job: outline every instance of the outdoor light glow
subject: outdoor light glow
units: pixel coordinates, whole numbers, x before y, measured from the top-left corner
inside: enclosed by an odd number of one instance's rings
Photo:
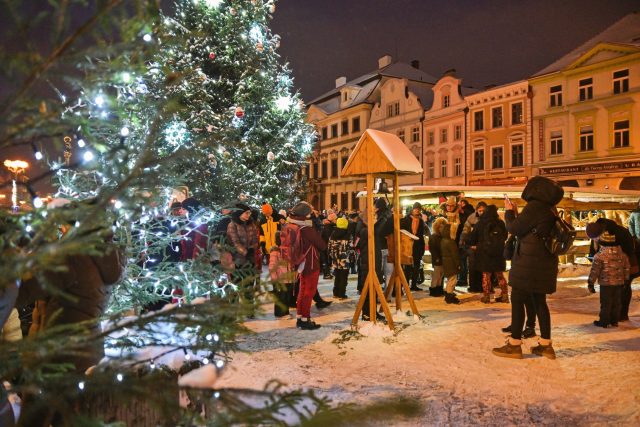
[[[207,7],[216,8],[222,3],[222,0],[204,0],[205,3]],[[195,2],[196,4],[200,2],[200,0],[194,0],[194,4]]]
[[[123,82],[125,83],[129,83],[131,81],[131,77],[130,73],[126,72],[123,72],[121,77]]]
[[[224,361],[220,360],[218,360],[217,362],[216,360],[216,364],[215,362],[217,368],[222,368],[224,365]]]
[[[128,128],[126,126],[122,128],[120,132],[121,136],[125,137],[129,135],[130,132]]]
[[[119,200],[115,202],[114,206],[117,210],[118,209],[122,208],[123,205],[121,201],[119,201]]]
[[[32,203],[35,208],[41,208],[43,205],[44,204],[41,198],[39,197],[35,197],[32,202]]]
[[[36,151],[34,155],[36,159],[37,160],[41,160],[43,159],[43,155],[40,151]]]
[[[32,226],[28,225],[25,227],[25,231],[28,233],[30,233],[32,230]]]
[[[94,158],[94,154],[90,151],[85,151],[83,155],[83,159],[87,162],[89,162],[93,160]]]
[[[77,142],[78,147],[83,148],[86,144],[84,140],[83,139],[79,139]]]
[[[98,107],[102,107],[104,104],[104,99],[102,95],[97,95],[94,101],[95,103]]]
[[[78,387],[80,390],[84,390],[85,386],[85,382],[83,381],[82,381],[78,383]]]
[[[291,99],[289,96],[282,96],[277,99],[276,104],[279,110],[283,111],[287,109],[288,109],[289,105],[290,105]]]
[[[146,34],[143,36],[143,40],[146,42],[150,42],[152,39],[151,35],[150,34]]]
[[[119,373],[118,375],[117,373],[116,379],[120,382],[124,381],[123,380],[123,375]]]

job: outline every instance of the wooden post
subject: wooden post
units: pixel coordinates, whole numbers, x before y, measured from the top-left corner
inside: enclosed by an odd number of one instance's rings
[[[394,330],[393,320],[387,303],[382,291],[381,286],[376,273],[375,250],[375,222],[373,196],[374,174],[367,174],[367,211],[368,265],[369,265],[368,272],[352,322],[353,326],[357,325],[359,316],[363,308],[365,299],[368,294],[369,298],[369,313],[372,315],[370,321],[376,323],[376,302],[379,296],[382,309],[385,314],[390,329]]]

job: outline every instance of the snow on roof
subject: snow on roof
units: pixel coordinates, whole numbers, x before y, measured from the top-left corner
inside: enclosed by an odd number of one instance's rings
[[[415,94],[418,98],[424,110],[430,109],[433,103],[434,96],[433,92],[432,87],[427,87],[424,85],[410,81],[409,80],[408,87],[409,91]]]
[[[625,16],[621,19],[609,27],[569,53],[533,75],[532,77],[548,74],[562,70],[571,64],[598,44],[607,42],[640,47],[640,12],[635,12]]]
[[[415,156],[398,136],[390,133],[372,129],[366,129],[354,149],[343,169],[341,176],[357,175],[361,175],[369,173],[391,173],[398,172],[402,174],[421,174],[423,171],[419,161]],[[376,150],[371,150],[369,144],[374,144],[379,150],[379,154],[385,158],[376,158]],[[364,159],[363,156],[369,156]]]

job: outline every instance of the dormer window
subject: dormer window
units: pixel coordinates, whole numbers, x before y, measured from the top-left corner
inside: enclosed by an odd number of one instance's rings
[[[442,102],[443,108],[449,107],[450,105],[450,96],[448,95],[444,95],[442,98]]]
[[[345,103],[348,99],[348,95],[347,91],[344,91],[343,94],[343,100]]]

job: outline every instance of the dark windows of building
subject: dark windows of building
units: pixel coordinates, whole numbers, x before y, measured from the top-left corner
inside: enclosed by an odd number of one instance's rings
[[[454,130],[454,140],[457,141],[461,140],[462,138],[462,126],[460,125],[455,125]]]
[[[401,131],[400,129],[397,133],[398,138],[404,142],[405,142],[405,132],[403,128]]]
[[[482,149],[475,149],[473,153],[474,167],[474,171],[479,171],[484,170],[484,149],[480,148]]]
[[[331,177],[334,178],[338,176],[338,158],[333,158],[335,159],[331,159]]]
[[[387,117],[392,117],[396,116],[400,114],[400,107],[399,102],[395,102],[387,105]]]
[[[314,162],[313,165],[313,178],[316,179],[320,178],[319,176],[318,169],[319,167],[317,162]]]
[[[348,209],[349,193],[347,192],[342,192],[341,195],[340,200],[340,204],[339,208],[346,211]]]
[[[348,158],[350,157],[347,156],[343,156],[342,159],[342,167],[343,169],[348,161]]]
[[[356,117],[352,118],[352,132],[359,132],[360,130],[360,117]]]
[[[435,141],[435,134],[433,130],[432,130],[428,132],[428,145],[434,145]]]
[[[429,161],[428,164],[428,178],[432,179],[435,178],[435,168],[434,163],[433,161]]]
[[[593,80],[594,79],[590,78],[579,80],[579,100],[582,101],[589,100],[593,98]]]
[[[454,160],[454,176],[459,177],[457,176],[462,176],[461,157],[456,157]]]
[[[321,178],[327,178],[328,176],[328,165],[326,160],[323,160],[321,165],[321,169],[322,175],[321,173]]]
[[[493,147],[492,150],[492,169],[503,169],[504,165],[503,158],[503,147]]]
[[[518,125],[523,123],[523,104],[524,103],[520,102],[519,103],[515,103],[511,105],[511,124],[514,125]]]
[[[328,129],[326,126],[322,128],[322,140],[324,140],[328,139]]]
[[[561,131],[552,131],[550,135],[550,155],[559,155],[563,154],[563,139]]]
[[[511,167],[515,168],[516,167],[524,167],[524,144],[515,144],[511,146]]]
[[[414,142],[419,142],[420,140],[420,129],[417,125],[416,127],[413,127],[411,133],[411,141]]]
[[[501,127],[503,126],[503,122],[502,107],[495,107],[491,109],[492,113],[492,128],[496,128]]]
[[[481,131],[484,129],[483,116],[483,111],[478,111],[474,112],[474,130],[477,131]]]
[[[590,125],[586,126],[581,126],[579,131],[580,151],[592,151],[594,148],[594,136],[593,127]]]
[[[347,135],[349,132],[349,124],[348,120],[344,120],[341,124],[341,131],[342,135]]]
[[[441,177],[443,178],[447,177],[447,160],[445,159],[443,160],[441,160]]]
[[[617,71],[613,73],[613,90],[614,94],[624,93],[629,91],[629,69]]]
[[[450,96],[448,95],[444,95],[442,99],[443,108],[449,107],[450,105]]]
[[[614,147],[616,148],[629,147],[630,142],[629,131],[629,120],[625,120],[623,121],[618,121],[614,122]]]
[[[357,195],[357,191],[352,193],[351,194],[351,209],[354,210],[358,210],[359,208],[359,203]]]
[[[440,130],[441,134],[440,135],[440,142],[443,143],[447,143],[448,141],[448,129],[446,128],[444,128]]]
[[[562,86],[560,85],[556,85],[558,86],[553,86],[549,88],[550,106],[552,107],[561,106],[563,105],[562,94]]]
[[[331,193],[330,198],[330,207],[332,208],[337,205],[338,201],[338,194],[336,193]]]
[[[331,130],[332,138],[334,138],[338,137],[338,124],[334,124],[332,125],[331,126]]]

